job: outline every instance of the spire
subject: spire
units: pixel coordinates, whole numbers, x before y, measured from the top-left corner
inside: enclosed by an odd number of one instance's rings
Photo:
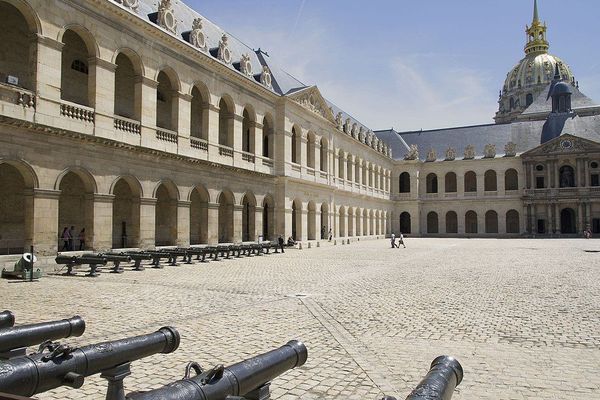
[[[543,54],[548,52],[549,44],[546,37],[546,32],[547,28],[546,25],[541,23],[539,18],[538,5],[537,0],[534,0],[534,8],[532,24],[526,28],[526,30],[528,41],[525,47],[525,52],[527,55],[532,54],[536,55]]]

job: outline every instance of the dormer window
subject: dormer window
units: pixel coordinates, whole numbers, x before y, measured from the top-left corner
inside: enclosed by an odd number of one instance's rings
[[[71,65],[71,69],[87,75],[89,74],[89,70],[87,64],[83,61],[77,59],[73,61]]]

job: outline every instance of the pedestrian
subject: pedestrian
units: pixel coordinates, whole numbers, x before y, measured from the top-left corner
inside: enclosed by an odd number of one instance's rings
[[[331,242],[332,238],[332,230],[330,227],[328,234],[328,241]]]
[[[69,251],[69,236],[68,227],[64,227],[64,228],[61,235],[61,240],[63,240],[63,246],[61,250],[62,251]]]
[[[83,228],[80,232],[78,237],[79,241],[79,249],[80,251],[85,250],[85,228]]]
[[[74,251],[74,237],[75,231],[74,226],[71,226],[68,232],[69,250],[70,251]]]
[[[278,244],[282,252],[283,254],[284,252],[284,240],[282,235],[279,235],[278,242]]]
[[[398,246],[396,244],[396,240],[395,242],[396,237],[394,233],[392,231],[391,238],[391,247],[393,248],[397,248]]]
[[[401,244],[403,245],[403,248],[406,248],[404,241],[404,237],[402,233],[403,232],[400,232],[399,239],[399,244]],[[400,245],[396,246],[398,248],[400,247],[398,246]]]

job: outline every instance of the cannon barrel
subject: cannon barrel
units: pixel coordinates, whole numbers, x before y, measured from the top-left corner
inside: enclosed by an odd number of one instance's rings
[[[417,386],[405,400],[450,400],[456,387],[461,383],[463,376],[463,370],[461,365],[455,358],[447,356],[438,356],[432,363],[429,371],[425,377]]]
[[[55,340],[75,336],[81,336],[85,330],[85,323],[83,319],[77,315],[71,318],[55,321],[24,325],[9,328],[0,330],[0,353],[7,352],[11,350],[29,346],[36,345],[48,340]]]
[[[180,341],[180,336],[177,330],[171,327],[164,327],[153,333],[71,349],[60,346],[51,353],[43,353],[17,358],[0,363],[0,391],[16,395],[30,396],[65,385],[77,388],[83,386],[83,378],[157,353],[171,353],[178,348]]]
[[[244,396],[262,386],[288,370],[304,365],[308,355],[307,349],[303,343],[294,340],[281,347],[222,369],[218,373],[206,372],[192,378],[186,378],[158,389],[145,392],[132,393],[126,397],[131,400],[224,400],[229,396]]]
[[[14,314],[10,311],[8,310],[4,310],[6,311],[0,312],[0,329],[8,328],[13,326],[15,322],[15,318]]]

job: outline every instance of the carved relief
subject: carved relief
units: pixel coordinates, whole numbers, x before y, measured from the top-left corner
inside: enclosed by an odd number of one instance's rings
[[[220,43],[219,41],[218,59],[228,64],[232,63],[231,62],[231,58],[232,58],[231,52],[228,47],[228,39],[227,35],[224,34],[222,37]]]
[[[348,117],[345,121],[343,128],[343,131],[347,134],[349,134],[351,129],[350,122],[351,122],[349,118]]]
[[[173,12],[172,7],[171,0],[161,0],[158,11],[158,22],[159,26],[172,33],[175,34],[177,33],[177,21]]]
[[[361,126],[359,129],[357,136],[357,140],[361,141],[362,143],[364,136],[364,128]]]
[[[338,130],[343,130],[343,124],[342,113],[340,112],[338,112],[335,118],[335,123]]]
[[[137,11],[139,4],[139,0],[117,0],[117,2],[123,5],[128,8],[132,9],[133,11]]]
[[[240,70],[244,75],[251,76],[253,75],[252,70],[252,66],[250,56],[247,54],[243,54],[240,63]]]
[[[445,159],[445,160],[450,161],[452,161],[456,159],[456,157],[457,153],[455,149],[451,147],[450,147],[446,150]]]
[[[427,154],[426,162],[433,162],[437,160],[437,153],[434,149],[430,149]]]
[[[203,29],[202,18],[196,18],[193,22],[192,29],[189,40],[191,45],[198,48],[202,50],[206,50],[206,38],[202,30]]]
[[[484,158],[494,158],[496,155],[496,146],[491,144],[487,144],[484,148]]]
[[[320,93],[316,87],[311,88],[307,89],[290,96],[290,98],[299,104],[303,107],[315,113],[332,122],[336,121],[327,103],[322,97]]]
[[[263,67],[260,79],[261,84],[269,88],[272,88],[272,77],[269,68],[265,65]]]
[[[416,160],[420,157],[419,156],[418,146],[414,144],[412,146],[411,144],[409,151],[404,157],[405,160]]]
[[[509,142],[505,145],[505,156],[509,157],[513,157],[516,156],[516,145],[513,141]]]
[[[464,159],[474,159],[475,157],[475,149],[473,145],[467,145],[464,152]]]
[[[352,126],[351,131],[351,136],[354,138],[356,138],[357,132],[357,125],[355,122]]]

